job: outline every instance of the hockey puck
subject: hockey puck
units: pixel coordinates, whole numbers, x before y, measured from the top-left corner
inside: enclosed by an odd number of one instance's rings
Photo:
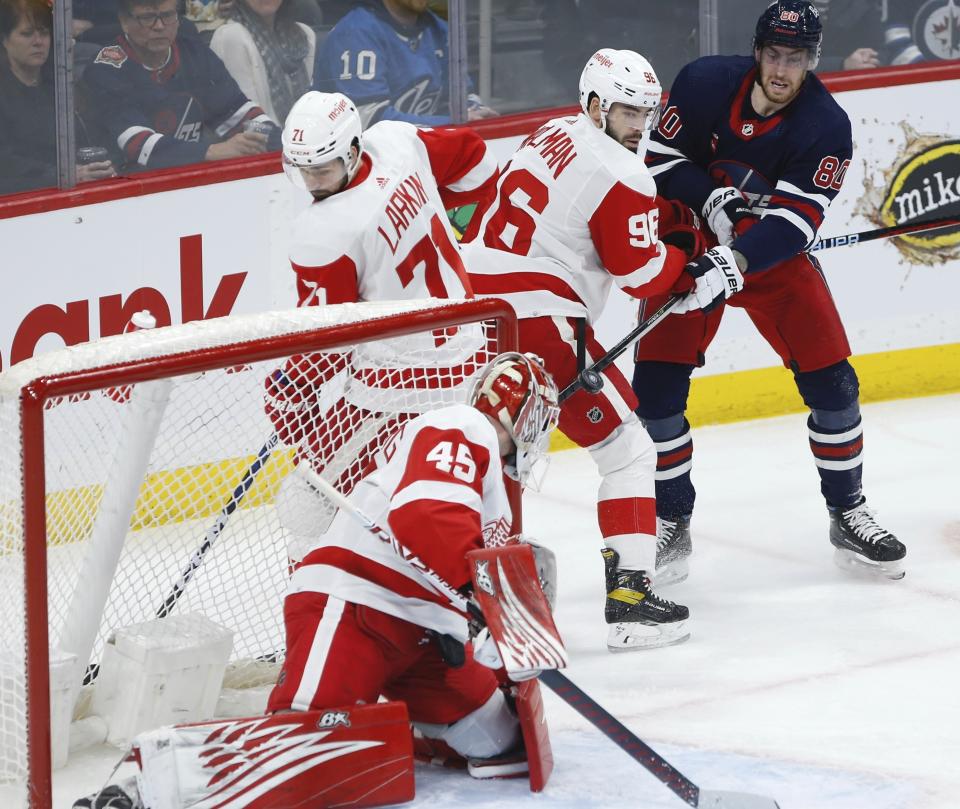
[[[600,374],[590,369],[584,369],[580,374],[580,379],[584,390],[591,393],[598,393],[603,387],[603,380]]]

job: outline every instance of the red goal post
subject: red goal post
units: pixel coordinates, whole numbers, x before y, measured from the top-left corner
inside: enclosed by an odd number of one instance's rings
[[[70,711],[84,675],[89,682],[108,634],[118,627],[174,611],[201,614],[232,629],[234,659],[275,659],[282,654],[282,600],[290,533],[274,503],[304,449],[286,436],[278,440],[264,411],[264,378],[294,361],[332,350],[351,357],[348,368],[323,384],[322,433],[336,436],[336,455],[357,451],[348,439],[360,429],[357,445],[369,452],[376,435],[397,425],[397,407],[409,415],[464,399],[472,375],[494,354],[517,348],[516,320],[511,308],[497,299],[349,304],[215,319],[114,337],[53,352],[22,362],[0,375],[0,433],[7,458],[0,475],[0,785],[22,785],[30,809],[49,809],[53,799],[51,755],[51,651],[68,649],[73,657]],[[363,376],[362,406],[349,404]],[[218,544],[196,556],[199,545],[212,536]],[[171,600],[170,592],[179,581],[182,592]]]

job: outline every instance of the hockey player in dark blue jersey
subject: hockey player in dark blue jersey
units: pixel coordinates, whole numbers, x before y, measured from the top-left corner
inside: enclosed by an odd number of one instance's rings
[[[280,130],[259,107],[246,98],[219,58],[196,36],[178,36],[177,0],[118,0],[118,17],[122,32],[116,43],[103,48],[84,73],[81,92],[91,114],[89,120],[106,131],[107,139],[119,150],[124,172],[173,166],[209,160],[252,155],[280,148]],[[253,121],[256,131],[246,131]]]
[[[861,492],[863,442],[856,373],[847,359],[851,353],[845,332],[818,262],[807,253],[829,205],[839,191],[853,152],[849,119],[812,72],[819,56],[822,28],[816,8],[804,0],[778,0],[763,12],[756,27],[752,57],[704,57],[691,63],[677,76],[646,157],[661,196],[680,200],[702,214],[719,243],[730,245],[745,277],[743,290],[726,300],[722,291],[705,291],[714,297],[700,314],[669,318],[638,345],[634,382],[640,414],[659,451],[656,479],[659,584],[685,577],[691,545],[689,527],[695,496],[691,475],[693,445],[685,413],[692,369],[703,364],[705,353],[718,328],[725,305],[742,307],[791,372],[809,410],[809,439],[830,517],[830,537],[838,564],[859,566],[890,578],[902,578],[905,546],[877,523]],[[650,299],[643,308],[651,312],[664,301]]]
[[[448,30],[446,22],[427,9],[427,0],[369,0],[360,3],[339,21],[317,52],[314,74],[314,88],[324,92],[340,92],[352,99],[359,110],[364,128],[381,120],[398,120],[420,125],[442,125],[450,122],[448,82]],[[468,96],[468,119],[473,120],[494,115],[475,95]]]

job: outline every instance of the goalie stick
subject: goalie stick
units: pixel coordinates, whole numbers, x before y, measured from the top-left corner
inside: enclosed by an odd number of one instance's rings
[[[641,339],[661,322],[684,296],[680,295],[673,295],[655,312],[630,332],[599,359],[579,372],[576,378],[560,392],[558,399],[560,404],[581,388],[591,393],[596,393],[603,388],[603,379],[599,374],[636,342]],[[939,229],[952,226],[960,226],[960,216],[949,216],[939,218],[820,239],[809,248],[808,253],[843,246],[852,246],[858,243]]]
[[[482,614],[476,604],[465,597],[442,578],[411,551],[398,542],[392,534],[377,524],[361,511],[331,484],[311,469],[307,468],[307,476],[310,483],[339,509],[343,510],[362,526],[393,548],[396,553],[419,572],[458,609],[468,613],[475,618],[482,619]]]
[[[308,478],[317,489],[367,530],[392,547],[397,554],[420,573],[459,610],[466,612],[475,620],[488,627],[493,636],[508,674],[539,668],[567,666],[567,654],[553,620],[550,607],[540,585],[532,547],[524,543],[497,549],[472,550],[466,554],[474,581],[483,581],[475,590],[473,598],[467,598],[404,546],[387,530],[375,523],[331,484],[309,469]],[[526,582],[538,582],[533,593]]]
[[[779,809],[779,805],[774,799],[748,793],[702,790],[643,741],[558,670],[544,670],[539,677],[541,681],[658,779],[688,805],[705,809]]]

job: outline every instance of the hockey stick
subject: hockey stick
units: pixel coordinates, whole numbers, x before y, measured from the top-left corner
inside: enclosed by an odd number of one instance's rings
[[[603,388],[603,380],[600,373],[636,342],[648,333],[666,317],[684,296],[674,294],[660,308],[628,334],[597,361],[579,372],[578,376],[561,391],[558,397],[560,404],[581,388],[591,393],[598,393]],[[960,225],[960,216],[950,216],[940,218],[832,237],[819,240],[809,249],[810,252],[857,244],[862,242]]]
[[[666,302],[654,313],[636,327],[610,349],[598,360],[580,371],[576,378],[565,387],[558,395],[558,403],[563,402],[581,388],[591,393],[598,393],[603,388],[603,380],[600,373],[611,364],[624,352],[659,324],[685,296],[680,294],[670,296]]]
[[[703,790],[668,762],[558,670],[543,670],[540,675],[541,681],[627,753],[691,807],[708,807],[712,809],[779,809],[779,805],[774,799],[748,793]]]
[[[807,251],[812,252],[844,246],[851,246],[864,242],[880,239],[890,238],[901,235],[923,232],[947,227],[960,225],[960,216],[947,216],[928,220],[924,220],[871,230],[825,238],[817,240]]]
[[[227,502],[221,510],[216,520],[207,531],[202,542],[195,551],[181,573],[179,579],[173,586],[156,613],[156,618],[163,618],[170,614],[196,572],[202,565],[206,555],[220,536],[231,516],[243,500],[261,469],[267,464],[273,450],[278,445],[279,437],[273,432],[258,452],[253,462],[246,471]]]
[[[202,542],[195,551],[168,594],[155,613],[155,618],[164,618],[170,614],[196,572],[202,565],[206,556],[225,528],[231,516],[238,507],[251,487],[257,475],[266,464],[279,441],[278,436],[273,432],[258,452],[253,462],[246,471],[227,502],[220,511],[216,520],[207,531]],[[91,663],[87,668],[82,683],[87,686],[98,677],[100,667],[99,663]]]
[[[332,485],[311,469],[307,469],[308,480],[317,490],[366,529],[375,535],[382,541],[390,545],[397,554],[429,580],[436,590],[448,598],[457,609],[469,613],[474,617],[483,618],[476,604],[454,588],[395,538],[392,533],[381,527],[359,509],[345,496]]]

